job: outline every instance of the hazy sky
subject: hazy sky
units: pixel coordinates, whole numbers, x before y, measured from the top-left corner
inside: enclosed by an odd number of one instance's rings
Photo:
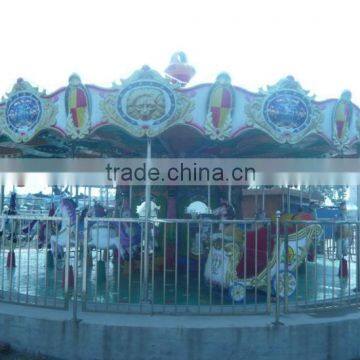
[[[352,89],[354,102],[360,105],[360,4],[358,0],[326,1],[316,0],[249,0],[245,1],[145,0],[118,1],[103,0],[89,1],[10,0],[1,2],[0,21],[1,46],[0,95],[10,90],[16,79],[20,76],[50,92],[67,83],[68,76],[73,72],[79,73],[84,82],[108,86],[113,82],[128,76],[145,63],[160,71],[165,68],[172,53],[178,50],[185,51],[198,72],[191,83],[212,81],[218,72],[226,70],[231,74],[234,83],[253,91],[261,87],[275,82],[282,77],[291,74],[320,99],[339,96],[344,88]]]

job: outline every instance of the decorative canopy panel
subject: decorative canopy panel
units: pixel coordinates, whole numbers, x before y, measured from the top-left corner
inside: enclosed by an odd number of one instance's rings
[[[304,90],[294,78],[289,76],[264,90],[253,93],[232,85],[230,77],[226,72],[219,75],[214,84],[204,84],[186,88],[195,71],[187,62],[184,53],[176,53],[163,76],[146,66],[137,71],[128,78],[108,89],[82,84],[79,76],[71,75],[68,86],[48,95],[40,92],[23,79],[19,79],[11,91],[0,103],[0,151],[2,155],[13,156],[23,148],[32,149],[32,155],[40,157],[42,152],[67,156],[78,149],[89,149],[95,154],[109,153],[113,144],[116,149],[117,139],[122,138],[123,153],[132,154],[131,146],[137,144],[127,139],[149,137],[156,138],[168,153],[180,154],[178,147],[183,147],[183,152],[196,154],[197,149],[200,153],[203,143],[210,154],[213,147],[239,149],[252,148],[246,153],[263,156],[269,152],[288,153],[296,151],[320,153],[348,155],[356,154],[360,127],[360,109],[351,102],[351,93],[345,90],[340,98],[318,102]],[[115,149],[111,155],[116,155]]]

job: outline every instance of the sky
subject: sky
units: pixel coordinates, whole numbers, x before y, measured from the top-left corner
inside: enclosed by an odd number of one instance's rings
[[[135,70],[145,64],[161,72],[165,69],[173,52],[181,50],[187,54],[189,61],[198,71],[191,84],[213,81],[219,72],[226,71],[231,75],[234,84],[252,91],[276,82],[283,77],[291,74],[319,100],[339,96],[344,89],[350,89],[353,94],[353,101],[360,106],[360,68],[359,41],[360,27],[359,15],[360,4],[358,0],[327,1],[319,0],[236,0],[208,1],[196,0],[150,0],[112,1],[108,0],[82,1],[9,0],[0,2],[0,33],[1,39],[0,96],[9,91],[18,77],[23,77],[34,85],[51,92],[66,84],[70,74],[76,71],[82,78],[83,82],[106,86],[127,77]]]
[[[354,103],[360,105],[360,2],[356,0],[245,0],[206,0],[147,0],[86,0],[64,0],[60,1],[30,0],[2,0],[0,4],[0,34],[1,38],[0,77],[0,96],[10,91],[17,78],[22,77],[34,85],[51,92],[66,85],[69,75],[75,72],[80,75],[84,83],[91,83],[106,87],[127,77],[135,70],[146,64],[161,72],[166,68],[174,51],[184,51],[197,72],[190,85],[214,81],[218,72],[227,71],[231,76],[234,84],[255,92],[261,87],[273,84],[283,77],[291,74],[319,100],[338,97],[344,89],[352,90]]]

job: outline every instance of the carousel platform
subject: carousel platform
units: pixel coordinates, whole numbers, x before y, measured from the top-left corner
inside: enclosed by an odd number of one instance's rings
[[[216,313],[216,306],[222,305],[229,308],[229,312],[244,313],[266,312],[267,297],[265,292],[258,289],[248,290],[244,302],[235,306],[224,288],[222,296],[220,287],[210,287],[201,276],[200,283],[197,274],[197,269],[194,269],[187,283],[187,271],[178,264],[177,279],[173,270],[167,270],[165,280],[163,271],[155,271],[151,282],[153,302],[154,306],[148,312],[164,312],[164,305],[170,314],[172,305],[174,313],[181,313],[181,307],[186,313],[189,309],[193,313],[202,312]],[[60,261],[57,269],[46,268],[46,258],[44,250],[30,249],[28,253],[23,249],[20,257],[19,249],[15,249],[16,259],[21,260],[13,270],[7,269],[2,262],[6,260],[3,256],[0,260],[0,295],[2,300],[14,302],[48,306],[60,309],[64,306],[63,272]],[[349,256],[349,277],[339,278],[338,273],[338,261],[320,254],[315,262],[308,261],[297,270],[297,291],[288,298],[289,304],[294,306],[323,304],[327,301],[332,302],[350,297],[354,294],[353,290],[356,286],[356,263],[354,257]],[[140,274],[137,270],[132,274],[130,284],[126,266],[120,266],[120,271],[117,263],[109,262],[107,271],[108,275],[106,283],[98,283],[96,276],[96,265],[87,270],[87,300],[89,309],[119,312],[123,307],[125,312],[137,312],[147,309],[140,305]],[[78,267],[78,284],[82,282],[82,266]],[[199,306],[207,309],[198,311]]]

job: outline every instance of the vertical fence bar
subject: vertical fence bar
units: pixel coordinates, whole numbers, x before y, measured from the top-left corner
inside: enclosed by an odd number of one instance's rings
[[[178,228],[178,224],[179,223],[175,222],[175,312],[177,312],[178,308],[178,259],[179,261],[178,256],[179,256],[178,251],[179,242],[178,237],[179,230]]]
[[[30,244],[29,233],[26,235],[28,236],[27,247],[27,274],[26,279],[27,277],[26,290],[26,303],[28,303],[29,299],[29,287],[30,269]],[[5,232],[4,230],[3,237]]]
[[[10,233],[10,255],[9,253],[10,264],[9,271],[10,275],[9,294],[9,299],[11,302],[12,298],[13,278],[13,276],[14,258],[13,254],[14,250],[14,219],[11,219]]]
[[[326,271],[327,273],[326,266],[326,255],[328,251],[328,242],[326,236],[326,234],[324,234],[323,249],[323,259],[322,263],[323,269],[323,303],[325,303],[326,299]]]
[[[86,310],[87,296],[87,259],[89,255],[88,252],[88,220],[85,216],[84,225],[84,235],[83,250],[83,254],[82,275],[82,310],[84,311]],[[92,256],[91,252],[89,256]]]
[[[313,246],[314,256],[313,260],[315,264],[315,287],[314,302],[314,306],[317,302],[318,284],[318,263],[317,265],[318,256],[317,252],[318,246],[318,235],[317,237],[315,233],[314,236],[314,242]],[[324,226],[320,225],[322,229],[322,227]]]
[[[247,223],[245,223],[244,226],[244,270],[244,282],[245,286],[244,295],[244,304],[246,307],[247,303],[247,295],[246,291],[247,275],[247,260],[248,262],[247,255],[247,250],[248,252],[247,245],[247,237],[248,239],[247,232]]]
[[[105,261],[105,307],[106,311],[108,311],[109,305],[109,278],[110,250],[110,223],[111,222],[107,221],[107,239],[106,248],[104,251],[104,256],[103,261]]]
[[[212,257],[213,251],[213,223],[211,223],[209,245],[209,257],[210,265],[211,269],[213,265],[213,255]],[[213,286],[212,275],[212,271],[210,271],[210,282],[209,286],[210,290],[210,309],[212,309],[213,299]]]
[[[117,294],[117,300],[118,306],[117,305],[118,309],[120,304],[121,298],[121,285],[120,287],[121,279],[120,280],[121,272],[121,264],[120,259],[121,255],[120,250],[120,246],[116,248],[117,254],[116,262],[117,270],[116,274],[117,278],[117,288],[116,286]],[[129,245],[128,252],[129,259],[130,261],[132,245],[131,244],[131,229],[130,231]],[[121,234],[121,221],[119,221],[118,226],[118,233]],[[123,226],[125,227],[128,225],[125,223],[123,223]],[[113,264],[115,267],[115,260],[114,258]],[[116,252],[113,252],[113,257],[115,253]],[[130,225],[131,227],[131,222]]]
[[[275,324],[279,324],[280,310],[279,282],[279,276],[280,256],[280,223],[279,225],[281,212],[280,211],[276,211],[276,241],[275,245],[276,257],[276,298],[275,319]]]
[[[155,253],[156,249],[155,244],[155,224],[156,223],[152,222],[152,237],[151,235],[152,241],[152,253],[151,262],[152,260],[151,267],[151,311],[152,315],[154,310],[155,290]]]
[[[359,233],[360,228],[359,224],[360,220],[360,185],[357,185],[357,216],[356,237],[356,246],[355,244],[356,254],[356,292],[360,292],[360,231]]]
[[[269,266],[270,260],[272,257],[271,234],[272,228],[272,224],[268,222],[267,226],[266,243],[266,259],[267,269],[266,273],[267,283],[266,300],[267,306],[267,313],[270,314],[271,312],[271,267]]]
[[[128,278],[128,302],[129,306],[128,307],[128,312],[130,307],[132,296],[131,298],[132,284],[132,259],[133,255],[132,246],[133,226],[133,224],[134,223],[130,222],[130,239],[129,244],[130,248],[129,255],[129,263],[128,261],[129,268],[128,273],[129,271]],[[120,252],[118,255],[118,264],[120,270]]]
[[[47,254],[48,248],[49,238],[49,222],[47,219],[43,225],[44,227],[45,225],[45,242],[44,246],[45,254],[45,295],[45,305],[47,304],[48,286],[48,274],[49,270],[48,266],[48,262],[47,257],[48,259],[48,252]],[[28,235],[30,232],[30,228],[28,231]]]
[[[222,272],[221,291],[221,305],[222,305],[221,310],[223,313],[224,297],[224,282],[226,278],[225,275],[226,271],[225,266],[225,261],[224,254],[225,256],[224,243],[224,228],[226,224],[227,223],[222,222],[221,237],[221,247],[222,253],[221,251],[222,261],[221,259],[222,267]],[[244,253],[246,254],[246,248]],[[245,229],[245,233],[246,235],[246,231]],[[246,264],[246,260],[245,258],[245,262]],[[199,279],[199,283],[200,285],[200,281]]]
[[[332,238],[333,248],[336,243],[335,255],[332,259],[332,279],[331,283],[332,293],[332,300],[334,300],[335,294],[335,265],[336,253],[338,253],[337,242],[335,242],[336,231],[335,233],[334,230],[334,223],[332,226]],[[336,223],[336,230],[338,225]]]
[[[78,216],[76,216],[75,223],[75,252],[74,257],[75,255],[74,262],[74,279],[73,298],[73,321],[77,322],[77,307],[78,295],[77,291],[78,275]]]
[[[6,219],[4,215],[3,214],[1,219],[2,223],[2,245],[1,249],[2,259],[2,286],[1,284],[2,291],[2,295],[4,298],[5,292],[5,251],[5,229]],[[28,276],[27,277],[28,279]]]
[[[164,259],[163,268],[163,301],[164,309],[165,311],[166,297],[166,275],[167,261],[166,257],[167,249],[167,235],[166,237],[167,230],[166,223],[164,223],[163,245],[163,255]]]
[[[284,252],[285,256],[284,257],[285,261],[284,282],[284,312],[286,313],[288,310],[288,290],[289,292],[288,285],[289,274],[288,271],[289,271],[288,264],[289,244],[288,246],[288,224],[286,221],[285,226],[285,237]]]
[[[298,224],[295,225],[296,241],[296,249],[295,254],[296,258],[295,265],[295,273],[296,283],[295,302],[296,310],[298,307],[298,303],[299,295],[298,291],[299,275],[298,271],[299,267],[299,239],[298,228]]]
[[[258,224],[259,223],[255,222],[255,301],[255,313],[257,313],[258,301]],[[234,274],[234,271],[233,272]]]
[[[190,226],[188,221],[186,224],[186,234],[187,232],[186,241],[186,299],[187,311],[189,311],[189,307],[188,309],[189,303],[189,273],[190,265],[189,267],[190,248]]]
[[[66,237],[66,244],[65,263],[65,295],[65,305],[66,309],[68,309],[69,303],[69,269],[70,243],[71,229],[70,222],[70,218],[68,223],[69,223],[67,231],[67,237],[65,231],[64,233]]]
[[[21,245],[22,239],[21,240],[22,228],[22,221],[23,220],[19,219],[19,226],[20,232],[18,240],[19,247],[18,250],[18,279],[17,298],[17,302],[20,302],[20,289],[21,271],[21,261],[22,249]],[[46,274],[45,276],[45,287],[46,285]],[[46,297],[45,295],[45,299],[46,301]]]

